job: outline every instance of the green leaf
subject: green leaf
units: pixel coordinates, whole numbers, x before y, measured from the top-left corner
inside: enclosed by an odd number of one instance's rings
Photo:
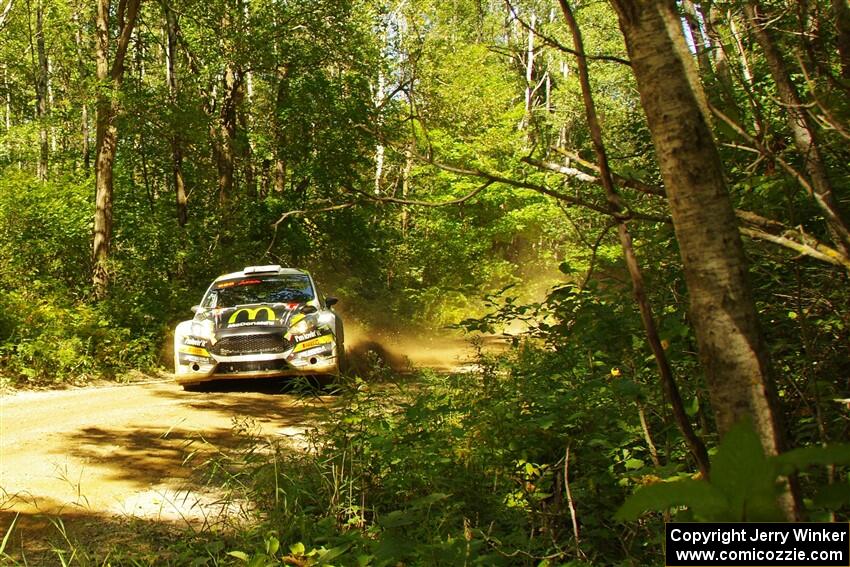
[[[304,555],[305,551],[305,546],[302,542],[298,542],[289,546],[290,551],[292,555],[296,556],[300,556]]]
[[[239,551],[231,551],[226,554],[245,562],[248,562],[250,558],[249,557],[245,552]]]
[[[275,536],[271,535],[265,540],[266,550],[266,554],[273,556],[278,552],[280,545],[279,540]]]
[[[413,524],[416,521],[412,514],[405,510],[395,510],[382,517],[379,523],[382,527],[391,528],[400,527]]]
[[[330,549],[325,550],[318,556],[317,560],[319,564],[329,563],[331,561],[341,556],[350,548],[350,544],[343,544]]]
[[[850,486],[846,483],[837,483],[835,484],[822,486],[813,500],[814,507],[823,508],[829,510],[837,510],[844,506],[850,506]]]
[[[800,448],[789,451],[773,458],[774,462],[778,465],[781,474],[787,474],[813,466],[820,465],[850,465],[850,444],[835,444],[824,447],[813,446]]]
[[[781,521],[783,517],[775,501],[781,488],[775,483],[778,475],[777,469],[773,462],[765,456],[761,443],[750,421],[744,420],[733,427],[724,437],[712,462],[711,484],[723,494],[730,506],[725,521]]]
[[[688,506],[705,519],[709,519],[721,516],[728,505],[722,494],[706,482],[689,479],[679,481],[658,483],[641,488],[628,498],[616,513],[615,518],[619,520],[635,520],[643,513],[649,511],[663,511],[675,506]]]

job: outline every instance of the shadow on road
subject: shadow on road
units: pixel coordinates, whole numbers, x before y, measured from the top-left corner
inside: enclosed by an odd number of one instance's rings
[[[64,564],[81,565],[122,564],[119,557],[129,550],[136,557],[145,557],[151,559],[150,565],[172,563],[174,551],[167,551],[167,545],[177,541],[189,542],[194,539],[199,548],[203,548],[203,542],[197,543],[208,534],[195,530],[188,526],[154,520],[104,514],[78,509],[64,509],[61,515],[41,513],[18,513],[0,509],[0,535],[9,535],[0,565],[17,565],[48,566]],[[185,563],[177,562],[173,564],[187,564],[192,557],[187,557]]]

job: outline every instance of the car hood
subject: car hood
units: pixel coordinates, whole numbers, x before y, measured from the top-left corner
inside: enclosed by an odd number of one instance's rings
[[[207,315],[212,321],[214,333],[219,337],[247,332],[254,333],[285,331],[299,315],[305,304],[253,304],[214,310]]]

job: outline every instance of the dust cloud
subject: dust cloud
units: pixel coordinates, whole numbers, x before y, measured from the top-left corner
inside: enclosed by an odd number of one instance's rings
[[[345,340],[349,371],[354,374],[367,371],[377,362],[386,366],[398,373],[410,372],[415,368],[429,368],[440,371],[454,371],[475,365],[476,351],[470,340],[459,331],[445,330],[433,331],[434,334],[395,332],[371,329],[357,323],[345,322]],[[487,350],[500,348],[499,341],[489,340],[487,344]]]

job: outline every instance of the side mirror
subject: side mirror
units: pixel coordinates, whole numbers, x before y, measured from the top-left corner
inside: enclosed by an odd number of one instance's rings
[[[191,307],[191,311],[196,314],[200,311],[202,311],[203,310],[201,306],[199,305],[195,305]]]
[[[325,303],[327,307],[331,307],[339,302],[338,298],[331,296],[327,296],[325,299]]]

